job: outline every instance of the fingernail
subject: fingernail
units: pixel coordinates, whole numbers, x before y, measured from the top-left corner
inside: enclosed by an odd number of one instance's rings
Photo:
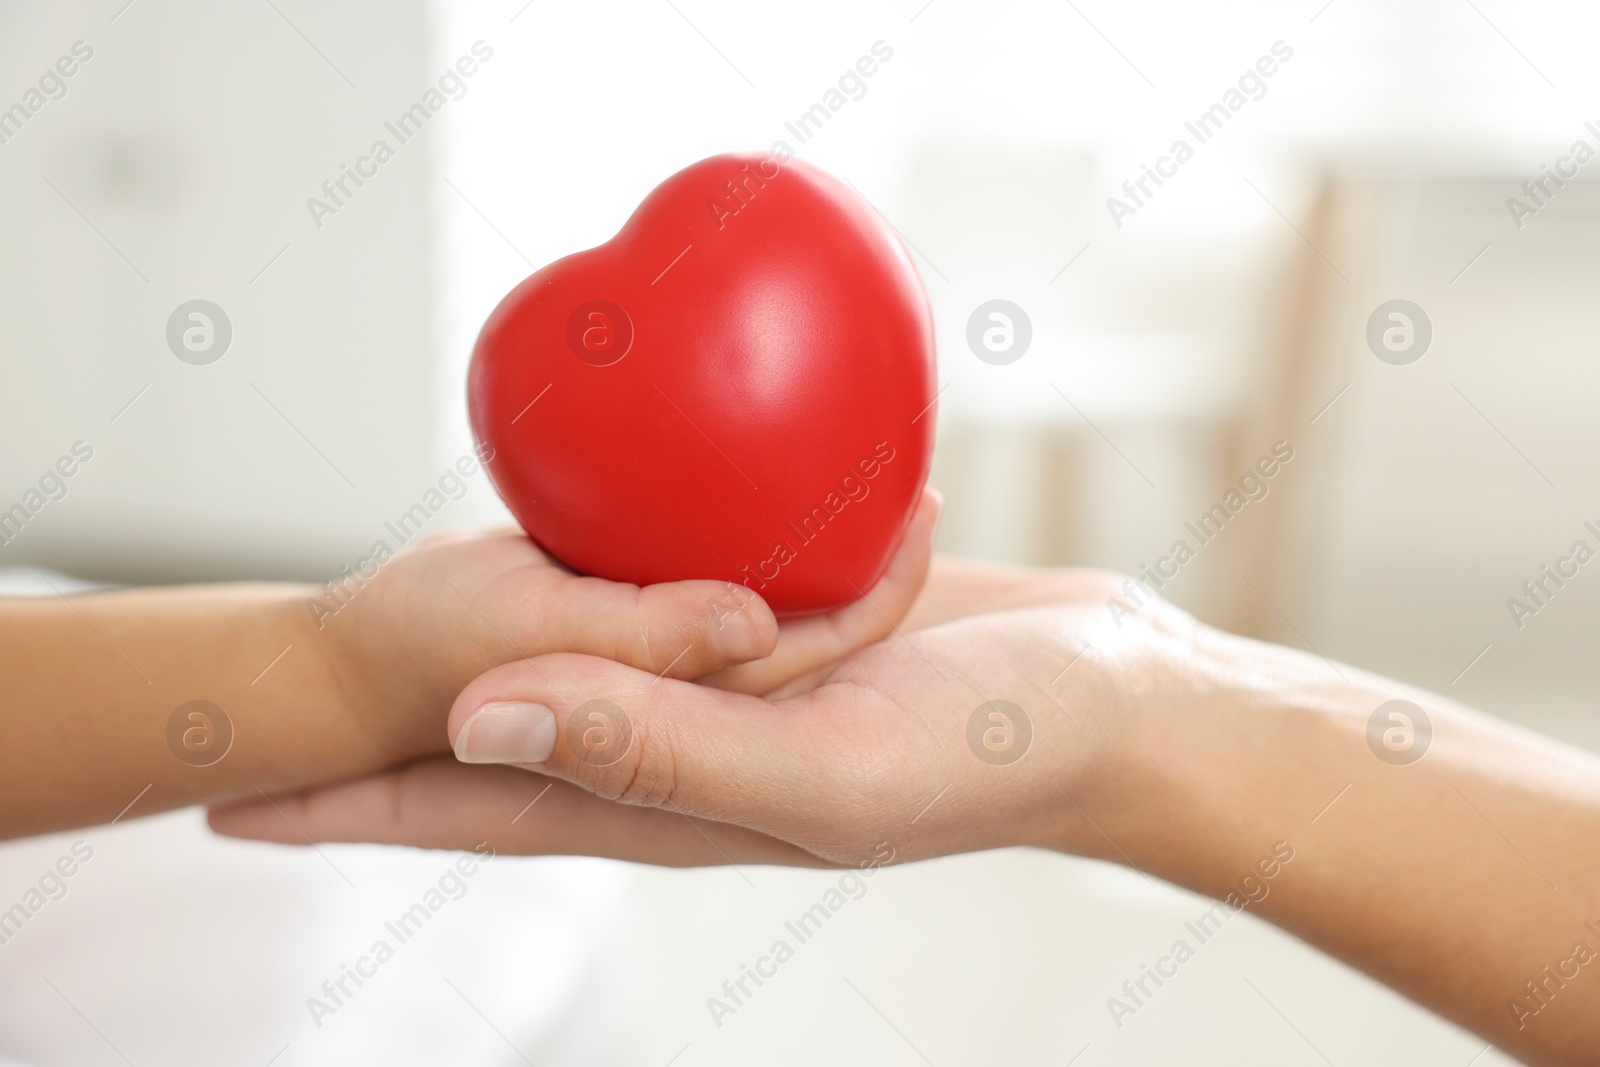
[[[542,763],[552,755],[557,737],[555,714],[548,707],[535,703],[499,702],[483,705],[464,724],[456,739],[455,752],[458,760],[467,763]]]
[[[741,662],[761,655],[765,650],[755,624],[745,606],[741,606],[737,611],[720,612],[714,615],[710,623],[708,640],[711,650],[725,660]]]

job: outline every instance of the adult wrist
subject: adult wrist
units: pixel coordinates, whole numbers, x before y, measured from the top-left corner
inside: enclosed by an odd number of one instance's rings
[[[1278,865],[1315,832],[1315,822],[1351,781],[1361,756],[1371,759],[1364,737],[1366,715],[1385,699],[1362,675],[1305,653],[1205,629],[1180,667],[1181,678],[1154,689],[1146,707],[1132,717],[1118,755],[1112,803],[1102,828],[1116,843],[1121,859],[1146,872],[1208,895],[1225,898],[1255,873]]]

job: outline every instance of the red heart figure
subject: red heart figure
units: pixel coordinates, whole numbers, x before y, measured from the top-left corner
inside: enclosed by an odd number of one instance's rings
[[[755,589],[781,617],[828,611],[860,598],[882,576],[901,541],[928,474],[933,444],[935,363],[932,317],[920,279],[901,241],[872,207],[838,179],[781,153],[717,155],[679,171],[651,192],[612,241],[539,269],[501,301],[479,336],[469,375],[469,414],[496,489],[524,528],[544,549],[578,572],[640,584],[686,579],[723,579]]]

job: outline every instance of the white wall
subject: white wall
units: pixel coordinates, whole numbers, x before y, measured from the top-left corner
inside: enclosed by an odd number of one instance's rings
[[[434,426],[427,189],[435,171],[426,142],[405,147],[345,209],[316,228],[304,202],[381,133],[381,123],[417,93],[427,43],[419,5],[349,4],[332,13],[280,4],[316,47],[271,6],[140,3],[122,12],[107,4],[8,5],[0,15],[0,97],[9,105],[78,39],[94,49],[59,100],[49,103],[0,149],[0,291],[0,498],[8,508],[77,439],[95,449],[64,500],[50,505],[3,552],[9,561],[42,561],[113,579],[184,578],[245,574],[331,575],[419,493],[429,473]],[[177,360],[164,340],[168,316],[194,297],[218,303],[233,322],[232,345],[218,362],[196,367]]]

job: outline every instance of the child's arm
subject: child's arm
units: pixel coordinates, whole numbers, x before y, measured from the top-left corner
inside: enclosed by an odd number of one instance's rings
[[[777,629],[769,611],[753,597],[714,626],[711,602],[728,594],[718,582],[681,583],[644,589],[573,577],[546,562],[525,538],[507,535],[438,542],[385,563],[369,582],[347,581],[339,598],[325,588],[288,584],[229,584],[0,600],[0,733],[0,838],[137,816],[218,797],[237,797],[379,769],[445,748],[444,717],[460,686],[487,666],[561,648],[583,650],[686,678],[769,651]]]
[[[936,503],[921,511],[889,573],[862,603],[821,618],[779,625],[761,599],[741,586],[702,580],[642,588],[575,576],[551,562],[521,534],[463,535],[428,542],[381,565],[371,579],[345,581],[341,592],[293,584],[233,584],[0,600],[0,839],[137,816],[199,802],[248,798],[375,771],[450,748],[444,725],[452,701],[471,679],[496,665],[558,651],[583,652],[671,678],[694,678],[760,657],[759,685],[777,683],[881,637],[906,612],[926,573]]]

